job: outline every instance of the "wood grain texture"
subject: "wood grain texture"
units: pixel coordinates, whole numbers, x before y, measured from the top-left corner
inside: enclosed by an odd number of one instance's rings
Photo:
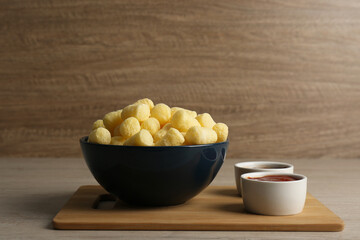
[[[184,204],[167,207],[138,207],[130,206],[120,201],[115,204],[114,208],[105,210],[93,208],[97,201],[103,196],[114,197],[109,194],[99,185],[87,185],[80,187],[66,204],[54,218],[53,223],[55,229],[74,230],[166,230],[205,231],[306,231],[314,231],[327,232],[342,231],[344,227],[343,221],[315,198],[308,193],[304,210],[300,214],[289,216],[267,216],[247,213],[244,208],[243,199],[239,196],[235,186],[211,186],[207,188],[198,195]]]
[[[360,2],[335,0],[295,1],[276,0],[268,1],[203,0],[167,1],[162,0],[140,1],[119,0],[109,1],[1,0],[0,9],[0,156],[68,157],[81,155],[78,139],[89,132],[92,122],[110,111],[121,108],[142,97],[149,97],[155,101],[211,113],[216,121],[228,123],[230,127],[230,145],[228,156],[243,158],[288,158],[311,157],[351,158],[360,156],[360,46]]]
[[[68,159],[60,158],[0,158],[0,239],[78,239],[129,239],[133,240],[142,239],[171,239],[175,240],[184,239],[211,239],[218,240],[229,239],[233,240],[237,239],[272,239],[321,240],[358,239],[360,234],[359,224],[360,220],[360,208],[357,207],[360,200],[360,188],[354,187],[360,184],[359,172],[360,168],[360,159],[291,159],[283,160],[294,165],[296,172],[306,175],[309,179],[308,186],[308,191],[332,211],[343,219],[345,223],[345,229],[341,232],[273,232],[245,231],[240,233],[235,231],[74,231],[62,231],[54,230],[50,222],[80,185],[97,184],[87,167],[84,160],[75,158]],[[227,159],[211,185],[216,186],[230,185],[235,186],[233,168],[234,163],[244,160],[238,159]]]

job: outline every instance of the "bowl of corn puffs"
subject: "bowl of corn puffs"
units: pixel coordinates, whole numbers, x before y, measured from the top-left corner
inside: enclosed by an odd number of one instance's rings
[[[178,107],[171,107],[163,103],[155,104],[149,99],[144,98],[119,110],[108,113],[101,119],[94,122],[89,136],[81,137],[80,142],[82,152],[88,167],[95,178],[102,187],[110,193],[116,196],[121,200],[130,204],[154,206],[164,206],[182,204],[195,196],[210,184],[223,164],[228,146],[228,126],[223,123],[216,123],[208,113],[198,114],[194,111]]]

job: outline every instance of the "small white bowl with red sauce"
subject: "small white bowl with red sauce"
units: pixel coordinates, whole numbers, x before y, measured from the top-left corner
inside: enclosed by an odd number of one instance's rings
[[[244,206],[247,211],[253,213],[265,215],[292,215],[301,213],[304,207],[306,198],[307,188],[307,177],[303,175],[290,173],[268,172],[254,172],[241,175],[241,180],[242,194]]]
[[[243,174],[253,172],[274,172],[289,173],[293,173],[295,167],[291,164],[282,162],[264,161],[250,161],[246,162],[241,162],[237,163],[234,165],[235,175],[235,180],[238,192],[240,196],[242,195],[241,190],[241,186],[240,182],[242,173]]]

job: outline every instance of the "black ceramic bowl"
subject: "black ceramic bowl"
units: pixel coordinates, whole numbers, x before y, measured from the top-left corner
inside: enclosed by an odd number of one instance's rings
[[[201,145],[180,146],[168,147],[147,147],[127,146],[105,145],[90,143],[87,142],[88,137],[84,137],[80,139],[81,148],[87,164],[94,177],[99,183],[103,187],[109,192],[120,198],[121,200],[130,204],[159,206],[174,205],[183,203],[195,196],[210,184],[220,169],[224,161],[228,145],[228,141],[220,143]]]

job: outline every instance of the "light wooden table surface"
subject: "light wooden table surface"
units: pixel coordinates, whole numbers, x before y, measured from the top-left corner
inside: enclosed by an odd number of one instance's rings
[[[309,177],[308,191],[344,220],[346,229],[342,232],[239,232],[215,231],[85,231],[52,230],[51,220],[80,185],[97,184],[87,168],[83,159],[57,158],[24,158],[20,159],[0,158],[0,239],[91,239],[95,238],[104,239],[204,239],[332,239],[360,239],[360,160],[356,159],[318,159],[314,160],[304,159],[286,161],[295,165],[295,171]],[[212,185],[234,185],[233,163],[245,160],[227,159]]]

